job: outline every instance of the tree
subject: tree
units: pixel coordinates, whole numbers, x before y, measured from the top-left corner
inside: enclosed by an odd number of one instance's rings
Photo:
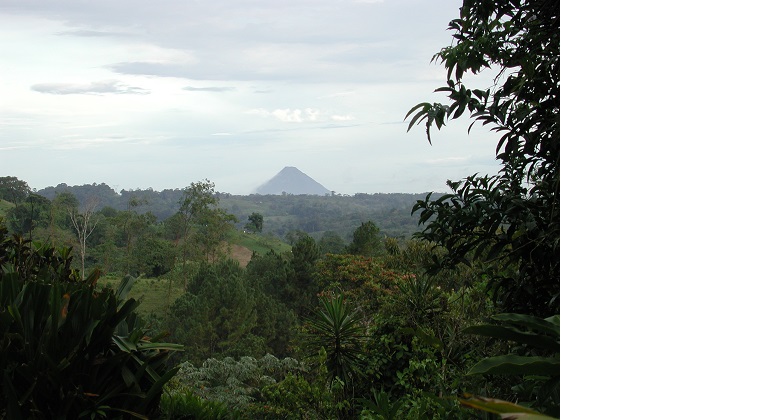
[[[408,128],[425,121],[428,141],[432,141],[430,130],[433,125],[440,129],[448,119],[456,119],[468,110],[474,123],[489,125],[501,135],[497,147],[497,157],[503,168],[494,176],[471,176],[457,182],[447,181],[452,193],[433,199],[431,194],[414,206],[413,211],[420,213],[420,223],[426,227],[416,236],[444,246],[448,251],[436,267],[451,267],[463,262],[477,264],[494,280],[497,296],[503,300],[507,310],[544,317],[559,312],[559,83],[559,40],[560,8],[558,0],[503,1],[499,0],[465,0],[460,10],[460,17],[450,22],[449,27],[454,33],[455,44],[443,49],[432,58],[444,64],[448,71],[446,85],[435,91],[448,93],[449,105],[422,103],[411,109],[405,118],[412,117]],[[484,71],[496,72],[493,85],[484,89],[472,89],[464,84],[464,75]]]
[[[168,324],[175,340],[187,346],[186,359],[200,362],[210,357],[229,356],[259,356],[269,351],[284,352],[287,345],[286,340],[291,334],[297,320],[285,308],[262,291],[250,284],[246,270],[242,269],[235,260],[222,260],[213,264],[203,263],[195,275],[191,278],[187,292],[175,301],[169,311]]]
[[[7,214],[8,220],[8,225],[11,230],[20,233],[27,233],[30,240],[32,240],[33,230],[47,220],[48,214],[50,211],[51,202],[41,195],[30,193],[23,202],[18,204],[13,208],[9,210]]]
[[[314,279],[314,266],[315,262],[320,256],[319,248],[313,238],[305,234],[292,246],[291,255],[291,265],[293,269],[293,275],[290,279],[286,292],[288,299],[286,303],[291,305],[299,316],[303,316],[307,315],[316,302],[315,297],[319,289]]]
[[[248,276],[253,287],[262,290],[269,295],[277,299],[285,301],[286,296],[285,292],[288,287],[289,281],[294,275],[292,266],[288,258],[275,252],[271,250],[262,256],[254,252],[252,257],[247,266]]]
[[[349,253],[357,255],[370,256],[375,256],[383,254],[383,245],[380,236],[380,231],[374,222],[370,221],[363,223],[353,233],[353,239],[348,249]]]
[[[123,269],[127,272],[133,275],[139,275],[143,270],[145,264],[150,258],[146,244],[148,241],[157,242],[152,227],[156,222],[156,217],[150,212],[139,214],[130,206],[128,210],[119,212],[112,218],[112,222],[116,230],[117,241],[117,245],[122,248],[123,264]]]
[[[245,225],[246,229],[252,232],[262,232],[263,224],[263,215],[255,212],[248,216],[248,220],[249,222]]]
[[[208,208],[201,212],[196,221],[196,230],[191,237],[191,241],[197,248],[205,260],[211,262],[227,257],[227,252],[225,248],[222,244],[230,233],[234,230],[234,223],[238,221],[235,216],[228,213],[224,210],[220,208]]]
[[[326,231],[320,239],[318,245],[322,254],[326,254],[330,253],[335,254],[340,254],[344,252],[346,247],[345,243],[342,237],[337,233],[333,231]]]
[[[216,203],[216,199],[214,195],[214,183],[206,179],[206,180],[198,182],[194,182],[184,189],[183,194],[179,201],[179,208],[178,213],[181,224],[180,228],[183,241],[182,244],[182,264],[185,266],[189,251],[189,243],[188,239],[195,219],[200,217],[205,210]],[[185,289],[187,281],[185,274]]]
[[[20,203],[30,194],[31,190],[26,182],[15,177],[9,176],[0,177],[0,199],[8,201],[17,205]]]
[[[186,262],[190,256],[192,245],[197,245],[197,251],[210,260],[216,259],[216,251],[229,230],[233,229],[233,225],[236,219],[221,209],[213,208],[218,203],[218,199],[215,195],[214,183],[206,179],[199,182],[194,182],[188,187],[184,189],[183,194],[179,201],[178,226],[182,241],[182,260],[184,283],[186,289],[187,283]],[[196,231],[193,236],[193,227]]]
[[[51,202],[49,210],[47,225],[47,241],[55,246],[65,244],[68,246],[72,246],[77,243],[71,224],[69,213],[69,209],[79,207],[79,201],[74,195],[68,192],[56,193]]]
[[[85,262],[87,241],[95,229],[98,223],[98,218],[95,217],[95,210],[99,200],[95,198],[90,198],[86,203],[81,210],[73,206],[67,209],[69,217],[78,239],[78,251],[80,255],[81,265],[81,272],[85,273]]]

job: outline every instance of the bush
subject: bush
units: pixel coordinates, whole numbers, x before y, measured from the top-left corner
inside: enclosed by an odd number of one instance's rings
[[[174,391],[163,394],[160,407],[162,412],[161,419],[176,420],[186,419],[203,420],[224,420],[245,418],[240,412],[230,407],[223,402],[206,400],[196,395],[190,391]]]
[[[0,363],[0,418],[20,419],[65,417],[120,418],[128,416],[143,418],[157,413],[163,385],[177,372],[166,364],[170,351],[180,350],[180,346],[156,342],[158,338],[148,338],[135,312],[138,302],[125,298],[134,279],[126,278],[117,291],[95,289],[98,271],[84,281],[78,271],[71,268],[71,249],[58,249],[24,240],[18,236],[9,236],[6,228],[0,225]]]

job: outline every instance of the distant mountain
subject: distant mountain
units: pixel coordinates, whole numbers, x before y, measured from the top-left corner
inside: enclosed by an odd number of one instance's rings
[[[309,176],[305,174],[295,167],[288,167],[284,168],[272,178],[255,190],[255,194],[268,195],[280,195],[284,193],[288,194],[299,195],[303,194],[312,195],[322,195],[331,194],[331,191],[327,189]]]

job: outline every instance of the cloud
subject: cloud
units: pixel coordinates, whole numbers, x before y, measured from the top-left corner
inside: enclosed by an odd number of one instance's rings
[[[130,34],[121,32],[100,31],[94,30],[82,30],[78,30],[62,31],[57,33],[57,35],[64,36],[69,36],[92,37],[121,37],[130,36]]]
[[[116,80],[103,80],[86,84],[64,83],[44,83],[32,85],[30,89],[42,93],[62,95],[75,94],[101,95],[106,94],[150,94],[149,90],[133,86],[126,85]]]
[[[334,121],[349,121],[354,120],[354,117],[350,115],[332,115],[331,118]]]
[[[357,94],[356,93],[356,91],[345,91],[341,92],[338,92],[326,95],[325,95],[318,97],[322,99],[325,98],[332,98],[349,96]]]
[[[137,137],[133,137],[116,135],[91,137],[78,134],[62,135],[60,140],[56,141],[48,146],[49,147],[56,150],[67,150],[93,148],[103,146],[112,147],[118,144],[141,144],[144,140]]]
[[[141,0],[130,2],[115,0],[60,2],[31,2],[27,0],[3,0],[3,13],[31,15],[66,23],[71,29],[59,30],[56,34],[73,37],[108,38],[120,44],[107,68],[119,74],[159,76],[197,80],[287,80],[304,83],[308,82],[400,82],[406,73],[414,75],[445,42],[433,42],[429,35],[440,34],[456,12],[449,7],[436,8],[427,2],[399,2],[376,0],[355,0],[320,2],[312,0],[262,1],[223,0],[219,2],[169,0],[165,1]],[[160,62],[133,45],[137,40],[160,49],[183,52],[195,58],[194,62],[181,62],[176,59]],[[396,30],[394,24],[415,28],[416,32]]]
[[[427,160],[425,163],[434,165],[455,164],[468,161],[470,157],[468,156],[464,156],[460,157],[450,157],[431,159]]]
[[[300,123],[307,122],[316,122],[321,120],[323,113],[319,110],[310,108],[300,109],[276,109],[271,111],[261,108],[247,111],[245,112],[248,114],[267,117],[272,117],[282,122]]]
[[[233,87],[215,87],[217,86],[209,87],[199,87],[187,86],[182,89],[188,91],[216,92],[221,92],[232,91],[236,89]]]

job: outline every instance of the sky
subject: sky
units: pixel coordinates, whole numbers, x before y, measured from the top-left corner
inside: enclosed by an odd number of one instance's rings
[[[406,112],[420,102],[446,102],[444,95],[432,93],[445,82],[446,70],[430,58],[452,41],[447,22],[457,17],[461,0],[283,0],[279,1],[211,0],[86,0],[56,1],[0,0],[0,176],[15,176],[37,189],[64,183],[71,185],[105,183],[116,190],[183,188],[193,182],[210,179],[221,193],[249,194],[286,166],[295,166],[330,190],[346,194],[446,191],[445,182],[477,173],[496,173],[500,167],[494,156],[497,136],[482,127],[466,132],[471,121],[464,116],[434,135],[430,146],[421,125],[407,132]],[[472,88],[488,88],[493,74],[481,74],[470,83]]]

